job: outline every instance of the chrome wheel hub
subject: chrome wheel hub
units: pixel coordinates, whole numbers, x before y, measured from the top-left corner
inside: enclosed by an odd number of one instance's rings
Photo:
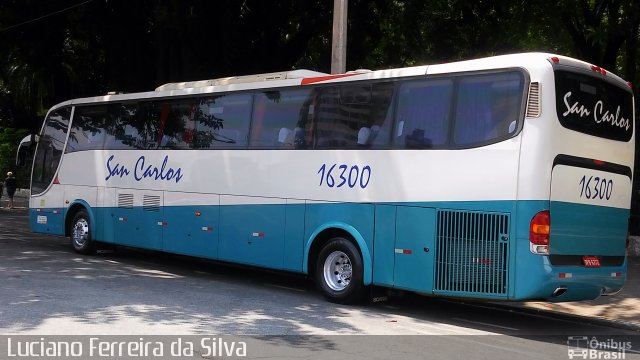
[[[89,225],[86,219],[79,219],[76,223],[72,230],[72,239],[74,243],[77,247],[83,247],[87,243],[89,235]]]
[[[352,275],[352,265],[349,257],[343,251],[333,251],[326,259],[324,265],[324,279],[326,284],[334,291],[340,291],[345,289],[350,283]]]

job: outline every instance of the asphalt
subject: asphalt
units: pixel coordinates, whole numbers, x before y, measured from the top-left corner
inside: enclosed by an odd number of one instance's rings
[[[578,316],[587,318],[592,322],[602,322],[628,329],[640,331],[640,256],[628,256],[627,280],[623,289],[617,294],[610,296],[602,296],[594,300],[587,301],[554,303],[544,302],[521,302],[496,304],[496,306],[507,307],[516,307],[522,310],[530,311],[545,316],[557,317],[570,316]],[[17,192],[14,198],[14,209],[7,209],[8,200],[5,194],[0,198],[1,211],[26,211],[28,207],[28,192],[23,190]]]

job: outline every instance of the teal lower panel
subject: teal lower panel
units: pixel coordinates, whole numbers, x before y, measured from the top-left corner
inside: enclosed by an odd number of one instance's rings
[[[150,209],[91,208],[96,227],[94,239],[105,242],[290,271],[307,272],[315,264],[309,264],[308,255],[317,235],[328,229],[338,228],[350,234],[357,242],[363,256],[366,283],[443,296],[462,296],[491,299],[568,301],[594,298],[603,293],[617,292],[625,282],[626,265],[615,267],[589,268],[551,265],[546,256],[532,254],[529,249],[529,222],[536,213],[551,207],[549,201],[522,201],[362,204],[337,203],[289,204],[285,201],[278,205],[175,206]],[[29,213],[32,231],[64,236],[64,209],[48,209],[38,212],[32,209]],[[608,242],[596,241],[593,237],[580,242],[556,241],[563,251],[570,253],[590,251],[584,255],[621,253],[619,239],[610,247]],[[579,228],[585,223],[569,215],[573,209],[585,210],[579,206],[562,209],[555,203],[552,212],[552,227],[565,223],[558,229],[566,233],[570,228]],[[495,225],[489,233],[498,240],[499,247],[473,246],[475,240],[482,239],[483,227],[473,222],[484,221],[483,214],[493,221],[507,217],[509,226]],[[626,231],[626,212],[603,208],[607,213],[606,229],[597,238]],[[438,228],[437,215],[443,213],[450,214],[450,226],[446,232]],[[559,287],[567,287],[566,294],[555,299],[550,295]],[[478,279],[489,279],[490,292],[478,285]],[[603,209],[587,208],[594,213]],[[460,214],[475,214],[469,218]]]
[[[164,207],[164,217],[165,221],[162,235],[163,241],[163,245],[162,250],[173,253],[214,259],[218,259],[218,246],[219,242],[218,235],[219,206],[199,206],[197,211],[189,207],[185,208],[181,207]]]
[[[285,229],[286,205],[240,205],[236,206],[220,206],[220,233],[219,260],[259,266],[276,269],[283,269],[283,264]]]
[[[537,212],[550,209],[551,205],[549,201],[519,201],[517,207],[517,238],[512,252],[516,258],[511,277],[512,290],[509,299],[518,301],[527,300],[542,300],[556,302],[586,300],[593,299],[603,294],[613,294],[621,289],[626,279],[626,262],[621,266],[605,266],[598,268],[588,268],[581,266],[557,266],[550,263],[548,256],[532,254],[529,248],[529,229],[530,221]],[[559,241],[553,236],[554,228],[562,220],[567,228],[579,229],[589,225],[578,219],[570,227],[566,217],[551,210],[551,221],[552,235],[550,239],[551,244]],[[585,248],[579,241],[562,245],[569,251],[586,255],[592,255],[585,252]],[[606,241],[598,244],[592,244],[589,250],[595,253],[612,253]],[[561,287],[566,288],[566,292],[558,297],[552,297],[553,291]],[[619,227],[616,231],[626,231],[626,222],[615,220]],[[621,210],[620,216],[626,218]],[[609,208],[602,208],[606,213]]]
[[[423,293],[433,293],[435,255],[436,251],[435,243],[436,215],[436,210],[432,208],[398,206],[396,214],[396,225],[393,278],[394,288],[406,289]]]
[[[624,256],[626,248],[626,242],[630,212],[626,209],[611,208],[598,206],[559,202],[551,202],[550,208],[552,221],[550,243],[550,254],[559,255],[591,255],[614,256]]]
[[[64,235],[64,209],[60,208],[50,208],[39,211],[33,209],[29,209],[29,222],[31,231],[41,233],[56,235]]]
[[[613,294],[621,290],[626,280],[626,262],[620,266],[611,266],[596,268],[587,268],[580,266],[554,266],[549,263],[548,256],[525,255],[519,259],[514,300],[540,300],[556,302],[587,300],[595,299],[601,295],[608,295]],[[560,296],[554,297],[553,292],[560,287],[567,290]]]

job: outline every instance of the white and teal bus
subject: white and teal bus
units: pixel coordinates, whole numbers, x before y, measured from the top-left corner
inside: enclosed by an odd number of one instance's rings
[[[68,236],[75,251],[89,254],[98,242],[141,248],[310,275],[330,302],[355,303],[373,286],[400,289],[429,295],[501,300],[573,301],[617,293],[624,284],[627,266],[625,252],[634,158],[634,104],[631,84],[600,67],[567,57],[540,53],[525,53],[451,63],[331,75],[304,70],[163,85],[151,92],[111,95],[71,100],[54,106],[47,115],[39,137],[31,179],[30,227],[37,232]]]

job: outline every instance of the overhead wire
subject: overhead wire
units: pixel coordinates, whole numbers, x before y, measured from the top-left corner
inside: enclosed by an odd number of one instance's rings
[[[22,26],[41,20],[48,17],[53,16],[58,14],[86,4],[91,2],[95,0],[87,0],[82,2],[81,2],[63,9],[52,12],[45,15],[40,16],[36,18],[32,19],[16,24],[0,29],[0,32],[2,32],[16,28]]]

